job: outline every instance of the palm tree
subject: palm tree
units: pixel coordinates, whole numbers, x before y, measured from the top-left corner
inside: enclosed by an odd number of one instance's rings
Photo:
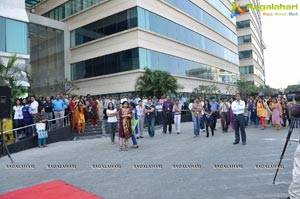
[[[135,85],[137,91],[141,91],[143,95],[152,96],[159,96],[159,97],[170,94],[170,93],[174,93],[176,94],[178,89],[184,88],[177,83],[177,79],[168,73],[168,72],[156,70],[153,71],[148,68],[145,68],[145,73],[137,79],[136,83],[136,87]]]
[[[17,59],[18,59],[16,55],[12,55],[14,56],[10,57],[6,65],[5,66],[1,59],[0,60],[0,86],[8,86],[11,88],[13,97],[20,97],[25,94],[27,93],[27,87],[23,85],[30,82],[30,78],[29,73],[25,65],[17,64],[16,63]]]

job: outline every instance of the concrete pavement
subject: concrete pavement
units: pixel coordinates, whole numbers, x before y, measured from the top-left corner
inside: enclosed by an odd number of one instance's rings
[[[184,198],[193,199],[205,198],[218,199],[234,199],[238,198],[249,199],[264,199],[286,198],[288,187],[291,181],[292,175],[293,154],[298,143],[293,143],[288,146],[283,163],[283,167],[279,172],[275,186],[272,182],[281,153],[288,130],[288,128],[284,128],[278,131],[270,127],[263,131],[259,128],[251,127],[246,128],[247,138],[247,145],[233,145],[234,132],[222,133],[219,127],[214,137],[206,138],[203,132],[199,138],[193,138],[193,123],[182,123],[182,131],[180,135],[172,134],[162,135],[162,129],[156,129],[156,136],[151,140],[145,131],[145,138],[138,140],[140,148],[119,152],[118,145],[111,145],[110,138],[90,139],[61,142],[50,144],[48,148],[26,150],[12,155],[16,165],[11,165],[7,157],[0,158],[1,179],[0,184],[0,194],[25,187],[58,179],[66,182],[107,199],[118,199],[122,197],[132,199],[156,199],[160,198],[169,199],[180,199]],[[293,138],[299,138],[299,129],[294,129]]]

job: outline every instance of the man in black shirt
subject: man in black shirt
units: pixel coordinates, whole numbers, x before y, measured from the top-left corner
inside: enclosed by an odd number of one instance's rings
[[[50,97],[46,97],[46,101],[41,105],[45,108],[45,114],[48,120],[52,120],[53,118],[53,109],[54,105],[53,105],[51,100]],[[49,122],[48,123],[48,127],[49,131],[51,130],[52,126],[52,121],[51,121]]]
[[[152,103],[152,100],[150,99],[148,99],[147,104],[146,103],[144,111],[145,119],[146,123],[148,127],[148,132],[150,137],[153,138],[155,135],[155,117],[154,110],[155,112],[155,107]]]

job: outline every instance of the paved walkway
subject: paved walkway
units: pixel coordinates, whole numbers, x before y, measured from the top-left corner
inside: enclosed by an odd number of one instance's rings
[[[118,199],[122,198],[135,199],[197,199],[202,198],[221,199],[260,199],[264,198],[269,199],[286,198],[289,184],[291,180],[293,156],[297,143],[293,143],[288,146],[282,168],[279,172],[276,185],[271,184],[276,171],[272,167],[277,164],[284,144],[288,129],[284,128],[278,131],[270,128],[263,131],[259,128],[251,127],[247,128],[247,145],[233,145],[234,132],[222,133],[220,127],[213,137],[206,138],[203,132],[199,138],[193,138],[193,123],[183,123],[181,135],[171,134],[163,135],[160,129],[156,130],[156,136],[152,139],[147,136],[139,142],[140,148],[119,152],[117,145],[112,145],[109,138],[79,140],[62,142],[50,144],[48,148],[26,150],[12,155],[17,167],[35,167],[24,169],[12,168],[9,159],[5,157],[0,159],[1,180],[0,185],[0,194],[25,187],[58,179],[79,187],[87,191],[108,199]],[[299,138],[299,129],[294,129],[293,138]]]

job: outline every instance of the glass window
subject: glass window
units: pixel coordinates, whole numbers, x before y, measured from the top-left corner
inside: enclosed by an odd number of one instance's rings
[[[220,82],[232,83],[236,84],[239,75],[215,67],[182,58],[167,54],[142,48],[135,48],[115,53],[72,64],[72,79],[75,80],[109,74],[112,74],[124,71],[135,70],[135,69],[148,67],[154,70],[161,70],[170,72],[172,74],[178,75],[198,78],[203,79],[207,79]]]
[[[6,50],[6,25],[5,18],[0,17],[0,51],[5,52]]]
[[[32,79],[34,79],[31,85],[32,91],[38,95],[53,95],[59,91],[59,86],[56,84],[64,79],[64,32],[62,31],[40,25],[30,23],[28,28],[30,39],[30,59]]]
[[[239,67],[240,74],[242,75],[249,74],[253,74],[254,72],[254,71],[253,67],[254,69],[253,65],[249,65],[251,66],[243,66]]]
[[[85,9],[103,1],[104,0],[70,0],[65,3],[53,9],[43,15],[44,17],[48,17],[55,20],[61,20]]]
[[[164,0],[167,2],[189,15],[196,19],[202,23],[203,23],[214,30],[234,43],[237,44],[237,35],[226,26],[214,17],[202,9],[192,2],[188,0],[179,0],[181,1],[175,0]],[[224,3],[220,2],[218,3],[214,2],[214,5],[218,4],[219,6]],[[209,0],[212,2],[215,0]],[[229,18],[230,14],[229,12],[228,16]],[[227,6],[223,5],[224,6],[226,7]]]
[[[241,29],[250,27],[250,20],[244,20],[246,21],[242,21],[236,22],[237,29]]]
[[[27,27],[27,23],[22,22],[9,19],[5,19],[6,23],[5,22],[6,34],[6,52],[17,53],[24,54],[28,54],[27,45],[27,36],[28,32]]]
[[[147,67],[156,70],[164,70],[177,75],[192,77],[211,80],[216,81],[230,83],[236,83],[239,76],[236,74],[211,66],[182,58],[162,53],[142,48],[139,48],[140,68],[144,68]]]
[[[239,54],[239,59],[243,59],[252,58],[253,57],[252,54],[252,50],[248,50],[246,51],[240,51]]]
[[[235,17],[233,18],[230,17],[231,12],[228,7],[225,6],[221,0],[208,0],[209,4],[210,3],[225,16],[234,23],[235,23]]]
[[[111,54],[87,60],[73,64],[72,65],[72,79],[75,80],[92,77],[110,74],[126,71],[137,69],[139,68],[139,57],[138,48],[134,48],[136,49],[132,49]]]
[[[251,43],[251,35],[244,35],[246,36],[242,36],[238,37],[238,43],[239,45],[247,43]]]
[[[138,24],[145,25],[140,27],[168,37],[183,43],[194,47],[219,57],[227,60],[233,63],[238,64],[238,55],[232,51],[223,46],[218,43],[207,38],[187,28],[167,19],[153,13],[142,8],[138,8],[139,18],[141,16],[142,22]],[[149,24],[149,26],[146,25]]]
[[[92,23],[72,31],[71,32],[71,47],[95,40],[100,38],[120,32],[126,30],[136,27],[138,23],[137,22],[137,8],[133,8],[128,10],[127,10],[108,17]]]

